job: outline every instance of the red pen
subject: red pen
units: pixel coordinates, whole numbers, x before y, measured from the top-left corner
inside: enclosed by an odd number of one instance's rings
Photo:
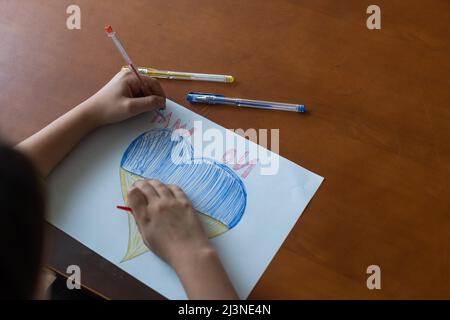
[[[132,209],[130,207],[124,206],[116,206],[117,210],[118,209],[132,213]]]
[[[129,67],[132,70],[139,80],[141,84],[141,88],[144,93],[146,92],[143,79],[135,67],[131,59],[125,50],[122,44],[117,35],[113,30],[111,25],[108,25],[104,27],[107,34],[113,41],[116,47],[123,57],[126,63]],[[164,115],[158,110],[154,111],[163,119],[165,119]]]

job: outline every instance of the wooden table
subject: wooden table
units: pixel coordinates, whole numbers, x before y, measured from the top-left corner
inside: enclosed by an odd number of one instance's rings
[[[228,128],[280,128],[280,155],[327,178],[252,293],[251,299],[358,298],[450,298],[450,40],[450,1],[377,1],[382,13],[382,30],[366,29],[366,9],[371,2],[354,0],[340,1],[329,0],[299,1],[224,0],[76,1],[82,10],[82,30],[66,30],[66,8],[75,1],[45,0],[23,1],[1,0],[0,7],[0,135],[14,143],[30,135],[91,95],[114,75],[123,62],[102,30],[105,23],[110,23],[116,28],[136,63],[166,69],[213,73],[233,74],[238,80],[234,85],[173,81],[161,81],[169,98]],[[69,264],[81,265],[84,285],[109,298],[157,298],[152,291],[60,231],[48,225],[52,240],[48,266],[63,273]],[[185,101],[185,93],[191,90],[219,92],[234,96],[305,103],[311,111],[309,116],[299,117],[290,113],[188,105]],[[373,263],[381,267],[382,290],[368,290],[366,268]]]

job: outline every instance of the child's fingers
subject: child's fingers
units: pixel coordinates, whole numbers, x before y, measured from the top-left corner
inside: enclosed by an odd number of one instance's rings
[[[164,91],[161,85],[158,80],[155,79],[147,76],[143,76],[144,85],[147,86],[148,89],[150,89],[150,92],[154,95],[160,96],[165,98],[166,96]]]
[[[165,197],[169,198],[173,198],[174,196],[170,190],[164,184],[157,180],[150,180],[149,182],[154,188],[158,194],[161,198]]]
[[[167,186],[171,191],[175,197],[176,198],[185,200],[189,200],[188,199],[186,195],[182,190],[181,188],[176,185],[167,185]]]
[[[136,76],[133,71],[126,69],[125,70],[121,70],[118,75],[127,85],[131,90],[132,96],[136,96],[140,93],[142,89],[141,88],[142,84],[141,82]]]
[[[128,70],[126,71],[122,71],[122,75],[126,83],[131,90],[133,96],[135,96],[143,93],[145,96],[152,95],[157,95],[165,98],[166,96],[164,91],[159,81],[155,79],[145,75],[140,75],[140,79],[135,75],[133,71]]]
[[[155,110],[164,109],[165,107],[165,98],[160,96],[152,95],[153,96],[148,96],[136,98],[131,98],[128,102],[128,106],[130,114],[134,116],[142,113]]]
[[[148,180],[140,180],[134,184],[134,186],[140,189],[145,196],[146,198],[147,204],[150,205],[155,198],[159,198],[159,196],[155,189],[154,188],[149,182]]]
[[[145,212],[148,203],[147,202],[146,198],[139,188],[135,187],[134,187],[129,191],[128,196],[128,203],[131,208],[132,208],[134,216],[135,214],[139,215]]]

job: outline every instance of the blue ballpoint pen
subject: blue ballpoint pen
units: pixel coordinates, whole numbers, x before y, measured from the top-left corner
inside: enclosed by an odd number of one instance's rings
[[[302,113],[306,113],[306,108],[304,105],[273,102],[267,101],[254,100],[235,98],[229,98],[222,95],[203,93],[189,92],[186,98],[189,102],[193,103],[216,104],[222,104],[233,105],[241,107],[246,107],[266,109],[276,110],[297,112]]]

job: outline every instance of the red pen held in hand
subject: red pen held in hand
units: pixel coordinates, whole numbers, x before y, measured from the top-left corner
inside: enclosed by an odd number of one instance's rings
[[[132,70],[139,80],[141,84],[141,89],[145,95],[146,93],[147,95],[147,91],[145,87],[144,82],[141,76],[135,67],[131,59],[125,50],[122,44],[117,35],[113,30],[111,25],[108,25],[104,27],[107,34],[113,41],[116,47],[123,57],[126,63],[129,67]],[[164,115],[158,110],[154,111],[163,119],[165,119]]]
[[[127,212],[132,213],[132,209],[130,207],[124,206],[116,206],[117,209],[122,210]]]

